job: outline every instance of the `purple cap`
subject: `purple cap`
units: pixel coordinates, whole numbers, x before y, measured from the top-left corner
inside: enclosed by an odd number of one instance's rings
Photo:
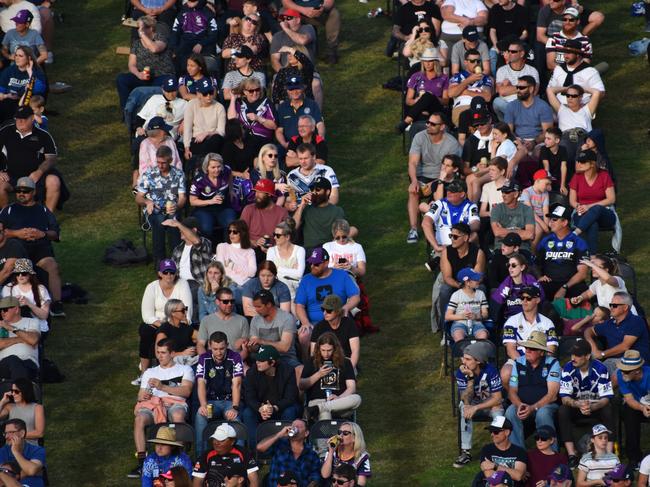
[[[310,255],[306,260],[309,264],[314,265],[319,265],[326,261],[330,259],[328,252],[322,247],[318,247],[313,249]]]
[[[634,480],[634,475],[633,470],[624,464],[618,464],[613,470],[606,474],[605,478],[613,481],[624,480]]]
[[[159,272],[171,271],[176,272],[177,272],[177,267],[175,262],[171,259],[164,259],[160,261],[159,268]]]
[[[487,485],[492,486],[503,485],[510,486],[514,486],[513,480],[507,472],[503,471],[495,471],[487,480]]]
[[[18,12],[11,20],[18,24],[23,24],[31,22],[33,19],[33,14],[28,10],[24,9],[19,11]]]
[[[552,471],[548,478],[549,481],[553,480],[557,482],[562,482],[572,478],[571,470],[569,469],[568,465],[564,464],[560,464]]]

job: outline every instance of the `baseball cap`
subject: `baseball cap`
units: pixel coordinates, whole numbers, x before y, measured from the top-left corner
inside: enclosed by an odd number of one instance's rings
[[[592,427],[592,436],[597,436],[604,433],[612,434],[612,430],[611,432],[605,425],[601,424],[597,424]]]
[[[575,18],[579,18],[580,15],[578,10],[574,7],[569,7],[564,10],[563,15],[567,15],[571,16]]]
[[[549,208],[549,212],[546,216],[549,218],[559,218],[567,220],[571,219],[570,218],[570,209],[560,203],[555,203]]]
[[[492,432],[498,432],[504,430],[512,430],[512,423],[504,416],[496,416],[492,421],[490,425],[485,428]]]
[[[514,232],[510,232],[503,238],[502,243],[503,244],[510,246],[521,246],[522,242],[521,238],[518,234]]]
[[[542,179],[552,179],[552,176],[544,169],[538,169],[533,175],[533,180],[536,181]]]
[[[329,179],[323,176],[319,176],[310,184],[309,188],[312,189],[321,189],[330,190],[333,188]]]
[[[561,464],[557,466],[551,473],[548,478],[549,481],[553,480],[559,482],[565,481],[572,478],[571,470],[569,468],[567,464]]]
[[[159,272],[171,271],[176,272],[177,272],[177,267],[175,262],[171,259],[164,259],[160,261],[159,268]]]
[[[19,11],[18,12],[14,17],[10,19],[16,23],[18,23],[22,24],[31,22],[33,20],[33,16],[31,12],[28,10],[24,9]]]
[[[302,78],[298,76],[292,76],[294,77],[290,77],[286,84],[286,90],[302,89],[305,87],[304,86]]]
[[[297,10],[289,8],[288,8],[281,10],[281,14],[284,15],[294,17],[300,17],[300,12],[297,11]]]
[[[457,280],[463,282],[471,280],[475,281],[479,281],[483,278],[483,274],[475,271],[471,267],[467,267],[460,270],[457,275]]]
[[[597,156],[596,152],[590,149],[586,149],[588,150],[581,151],[577,154],[576,159],[577,162],[586,162],[597,161]]]
[[[467,191],[467,187],[465,182],[461,180],[457,179],[456,179],[449,183],[449,184],[447,188],[447,192],[456,193],[466,192]]]
[[[34,113],[31,107],[29,106],[21,106],[16,110],[15,117],[17,119],[26,119],[34,115]]]
[[[499,188],[497,189],[503,193],[507,193],[516,192],[520,191],[520,186],[516,181],[512,180],[506,180],[504,184]]]
[[[588,341],[582,339],[578,339],[575,343],[571,349],[571,355],[582,356],[590,355],[592,351],[591,346]]]
[[[269,179],[261,179],[254,185],[254,190],[260,192],[273,196],[275,195],[275,186],[273,182]]]
[[[476,126],[485,124],[491,122],[491,117],[488,111],[481,110],[471,110],[470,113],[470,122],[469,122],[471,126]]]
[[[312,251],[310,255],[306,260],[308,264],[314,265],[318,265],[330,259],[328,252],[324,248],[320,247],[315,247]]]
[[[0,309],[5,309],[20,306],[20,303],[18,299],[14,296],[8,296],[0,299]]]
[[[524,295],[525,294],[531,297],[540,297],[540,289],[536,286],[528,285],[530,286],[524,286],[520,291],[520,295]]]
[[[163,91],[170,92],[176,91],[178,88],[178,84],[177,80],[175,76],[169,76],[164,79],[162,86]]]
[[[202,78],[199,82],[197,90],[202,94],[207,94],[212,93],[214,88],[212,83],[210,79],[206,78]]]
[[[275,347],[270,345],[262,345],[258,350],[256,357],[256,361],[260,361],[260,362],[272,360],[276,360],[280,357],[279,353]]]
[[[558,437],[554,428],[548,425],[543,425],[539,427],[538,427],[535,433],[535,436],[540,438],[543,440],[547,440]]]
[[[238,51],[234,53],[235,57],[252,59],[254,56],[254,54],[251,48],[245,45],[244,45],[240,47]]]
[[[223,423],[217,427],[215,431],[210,438],[215,439],[219,441],[223,441],[229,438],[236,438],[236,432],[232,426],[226,423]]]
[[[166,123],[164,119],[160,115],[152,118],[149,122],[147,126],[147,130],[162,130],[168,133],[171,131],[172,127]]]
[[[462,32],[462,37],[472,42],[476,41],[479,37],[479,33],[476,27],[477,26],[469,25],[465,27],[464,28]]]
[[[505,485],[506,486],[514,486],[513,480],[509,474],[504,471],[496,471],[486,480],[486,485],[491,486]]]
[[[609,472],[606,476],[609,480],[633,480],[634,474],[631,468],[624,464],[618,464],[613,470]]]
[[[329,294],[323,301],[321,305],[321,309],[322,308],[329,311],[339,311],[342,307],[342,301],[338,295],[334,294]]]
[[[20,177],[15,185],[15,189],[21,188],[32,189],[32,191],[36,187],[35,183],[31,178],[27,177]]]

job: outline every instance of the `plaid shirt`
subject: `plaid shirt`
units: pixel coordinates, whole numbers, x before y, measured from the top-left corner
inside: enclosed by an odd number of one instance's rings
[[[299,457],[295,459],[288,440],[283,438],[277,441],[273,448],[273,456],[270,467],[269,474],[269,481],[268,485],[277,485],[280,475],[284,472],[289,470],[295,473],[298,478],[298,487],[306,487],[312,481],[321,482],[320,469],[321,463],[318,455],[309,443],[305,443],[303,451]]]
[[[200,245],[196,246],[192,246],[190,253],[190,261],[191,273],[195,280],[201,284],[203,284],[204,279],[207,268],[213,256],[211,241],[204,237],[200,237],[201,241]],[[180,266],[181,256],[186,243],[183,242],[173,249],[172,258],[177,265]]]

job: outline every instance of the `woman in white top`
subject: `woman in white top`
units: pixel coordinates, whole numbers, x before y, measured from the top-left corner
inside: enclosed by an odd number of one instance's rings
[[[508,167],[508,163],[506,159],[502,157],[495,157],[489,162],[488,171],[491,181],[483,185],[480,200],[480,210],[479,215],[483,218],[489,218],[493,206],[503,202],[502,194],[499,190],[506,181],[506,172]]]
[[[231,222],[228,228],[228,241],[217,245],[216,253],[214,259],[222,263],[227,275],[232,281],[231,288],[238,307],[241,306],[242,292],[241,286],[247,281],[255,276],[257,269],[255,254],[250,242],[248,225],[242,220],[236,220]]]
[[[202,155],[212,152],[220,153],[226,124],[226,110],[223,105],[213,98],[214,88],[211,81],[204,77],[201,81],[197,90],[197,97],[188,103],[184,115],[183,133],[184,153],[185,157],[188,161],[194,154]]]
[[[591,268],[592,274],[592,282],[588,290],[571,299],[572,304],[577,305],[586,300],[590,300],[595,296],[597,300],[597,305],[605,307],[609,309],[612,298],[616,292],[627,292],[626,286],[624,280],[616,274],[618,273],[618,267],[615,261],[607,256],[598,254],[599,255],[592,256],[590,260],[584,259],[581,263]],[[631,312],[636,315],[636,309],[632,306]]]
[[[479,32],[483,32],[483,26],[487,24],[488,20],[488,10],[484,3],[480,0],[445,0],[441,8],[441,13],[443,20],[441,27],[441,37],[447,44],[450,53],[452,52],[454,44],[462,39],[462,32],[465,27],[472,25],[476,26]]]
[[[517,147],[513,141],[514,137],[509,125],[503,122],[499,122],[494,124],[492,132],[492,139],[489,143],[489,148],[492,158],[499,157],[503,157],[508,163],[508,165],[505,177],[510,180],[515,174],[519,159]]]
[[[593,434],[590,443],[590,452],[584,454],[579,463],[576,481],[576,487],[606,486],[607,485],[603,479],[604,475],[615,468],[620,462],[617,456],[609,451],[609,436],[613,433],[601,424],[597,424],[592,429]]]
[[[31,260],[23,258],[15,260],[11,283],[7,284],[2,290],[2,297],[13,296],[18,298],[21,307],[28,307],[33,318],[39,321],[41,334],[49,331],[48,321],[51,299],[48,291],[45,286],[40,284],[33,268]]]
[[[276,245],[268,249],[267,254],[267,259],[271,261],[276,265],[278,272],[278,279],[289,287],[292,300],[292,312],[294,312],[294,303],[296,291],[300,280],[304,274],[305,266],[305,250],[303,247],[293,244],[291,240],[295,225],[294,220],[290,218],[277,225],[274,231],[274,239]]]
[[[366,272],[366,257],[362,246],[354,241],[349,237],[350,233],[350,225],[345,219],[336,219],[332,225],[332,230],[333,240],[322,245],[328,253],[330,257],[329,266],[335,268],[347,271],[357,278],[364,276]]]
[[[181,300],[187,308],[186,316],[189,323],[191,322],[193,310],[193,301],[189,285],[186,280],[179,278],[177,272],[177,267],[174,261],[170,259],[163,259],[159,264],[158,279],[149,283],[145,289],[141,305],[142,323],[139,330],[140,338],[139,352],[140,356],[140,372],[144,372],[150,365],[154,350],[155,334],[165,319],[165,306],[168,300],[172,298]],[[139,385],[140,377],[131,382],[135,385]]]

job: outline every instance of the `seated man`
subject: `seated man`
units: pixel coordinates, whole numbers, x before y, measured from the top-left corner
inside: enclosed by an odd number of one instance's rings
[[[542,426],[554,427],[554,417],[558,409],[557,396],[560,386],[561,369],[558,360],[545,354],[552,353],[552,349],[547,346],[547,335],[541,331],[533,331],[528,339],[519,343],[525,350],[525,356],[520,357],[515,361],[510,378],[508,396],[511,402],[506,412],[506,416],[513,426],[512,435],[512,443],[525,449],[524,422],[529,418],[534,419],[537,430]],[[558,446],[556,442],[553,449],[557,451]]]
[[[250,335],[249,324],[245,317],[236,313],[236,308],[234,295],[232,290],[227,287],[221,287],[216,292],[216,311],[206,316],[201,320],[197,338],[197,353],[202,354],[208,351],[207,344],[209,337],[215,332],[219,331],[226,334],[230,349],[240,354],[244,360],[247,355],[247,351],[244,345]]]
[[[21,177],[16,184],[16,202],[3,209],[0,213],[0,221],[3,225],[7,237],[19,240],[26,250],[29,259],[49,274],[48,289],[52,296],[52,303],[50,309],[50,316],[65,317],[61,297],[61,279],[58,264],[54,257],[52,241],[59,241],[59,234],[60,230],[55,216],[47,207],[35,201],[35,191],[36,185],[30,177]]]
[[[473,430],[473,423],[472,419],[479,411],[485,411],[493,418],[503,415],[502,383],[498,372],[494,366],[488,362],[488,355],[484,343],[477,342],[469,345],[465,348],[462,359],[462,363],[455,375],[460,400],[459,405],[461,440],[461,451],[459,456],[452,465],[456,468],[461,468],[471,461],[471,454]]]
[[[624,400],[622,416],[625,427],[625,453],[629,460],[630,465],[637,466],[643,457],[640,441],[641,437],[641,422],[647,422],[650,417],[650,406],[647,399],[650,394],[650,366],[644,365],[645,361],[637,350],[627,350],[617,365],[617,376],[620,392]]]
[[[235,421],[239,419],[240,409],[243,404],[242,390],[243,366],[241,356],[228,348],[228,340],[225,333],[218,331],[210,334],[209,350],[199,356],[196,372],[197,396],[200,405],[195,417],[196,446],[197,456],[200,457],[204,453],[203,432],[209,421],[222,418],[227,421]]]
[[[287,153],[285,159],[285,165],[289,168],[298,167],[299,161],[296,150],[301,144],[308,143],[315,147],[316,159],[317,164],[325,165],[327,161],[328,153],[327,143],[323,137],[316,132],[316,120],[310,115],[301,115],[298,120],[298,134],[291,137],[288,141]]]
[[[245,399],[246,407],[243,412],[243,421],[248,430],[248,441],[251,448],[255,447],[256,430],[258,423],[271,419],[279,419],[292,421],[299,417],[300,411],[299,399],[296,378],[293,367],[279,361],[281,355],[276,348],[271,345],[261,345],[257,352],[255,366],[250,367],[245,378]]]
[[[589,90],[595,89],[601,92],[601,101],[605,93],[605,89],[600,73],[584,59],[581,49],[582,47],[580,42],[575,40],[567,40],[564,47],[564,62],[559,64],[554,69],[548,87],[551,88],[567,86],[571,84],[576,84],[582,87],[585,91],[582,98],[582,103],[587,104],[591,97]],[[557,97],[561,104],[566,104],[566,95],[558,93]],[[567,83],[567,79],[570,75],[572,83]]]
[[[319,456],[309,442],[309,432],[307,423],[301,419],[296,419],[290,426],[286,426],[275,434],[266,438],[257,445],[257,451],[261,453],[272,450],[272,457],[268,481],[268,486],[287,485],[294,485],[315,486],[320,485],[321,478],[320,471],[321,462]],[[287,484],[279,482],[283,478],[282,473],[292,471],[296,477],[296,484],[291,483]]]
[[[307,249],[312,249],[323,245],[331,240],[331,232],[332,224],[337,220],[346,218],[342,208],[331,203],[332,184],[328,178],[319,175],[310,185],[310,193],[304,195],[294,215],[297,229],[302,229],[303,234],[304,246]]]
[[[186,400],[191,394],[194,381],[194,373],[191,367],[175,363],[172,355],[173,343],[170,339],[163,339],[156,344],[155,353],[159,365],[143,372],[137,402],[135,406],[134,435],[138,465],[128,477],[139,477],[146,454],[145,429],[147,425],[168,421],[173,422],[185,422],[188,411]]]
[[[21,316],[19,298],[12,296],[0,298],[0,327],[2,338],[0,338],[0,378],[14,381],[21,378],[26,378],[30,380],[35,380],[39,369],[38,346],[40,338],[40,326],[38,320],[31,318],[25,318]]]
[[[277,108],[277,115],[276,119],[278,124],[275,134],[278,143],[286,150],[289,146],[289,140],[294,136],[299,135],[298,126],[299,117],[303,115],[311,115],[316,122],[317,131],[320,136],[325,137],[325,125],[318,104],[313,100],[306,97],[303,82],[300,77],[291,77],[286,85],[286,88],[289,99],[282,102]]]
[[[259,487],[259,468],[254,457],[248,449],[236,445],[237,436],[233,427],[225,423],[218,426],[211,438],[213,448],[202,455],[195,464],[192,474],[193,479],[193,487],[208,487],[225,485],[226,478],[239,477],[246,477],[240,485],[249,485],[253,487]]]
[[[130,0],[133,7],[132,17],[134,20],[146,15],[154,17],[160,22],[164,23],[169,28],[171,28],[174,22],[176,15],[176,0]]]
[[[517,94],[517,99],[508,103],[504,115],[504,120],[510,127],[511,131],[524,141],[529,152],[533,150],[535,145],[544,141],[545,131],[553,126],[554,120],[554,112],[548,103],[544,101],[535,94],[538,89],[536,80],[533,76],[527,75],[519,77],[516,84]]]
[[[251,244],[255,251],[258,262],[265,260],[266,253],[269,247],[272,246],[272,238],[274,230],[278,223],[286,219],[288,215],[287,210],[275,204],[275,184],[269,179],[259,179],[254,186],[255,195],[255,199],[254,203],[246,205],[242,211],[241,218],[248,225]]]
[[[331,185],[331,189],[328,200],[333,205],[337,205],[339,198],[339,181],[334,171],[330,166],[316,163],[316,151],[313,145],[309,144],[302,144],[295,149],[298,156],[299,163],[298,167],[289,172],[287,179],[290,189],[289,195],[286,199],[285,206],[289,212],[294,212],[306,194],[310,193],[310,187],[317,178],[322,177],[329,179]],[[293,198],[292,192],[296,194]]]
[[[573,424],[582,419],[593,419],[594,423],[603,423],[610,431],[614,429],[613,409],[610,401],[614,396],[609,373],[604,365],[599,361],[591,358],[591,345],[585,340],[581,339],[575,343],[571,351],[571,359],[563,368],[559,395],[562,401],[558,414],[560,437],[566,447],[570,468],[577,468],[579,462],[573,438]],[[613,441],[609,446],[610,451],[613,451]]]
[[[25,422],[22,419],[14,418],[6,421],[4,425],[4,432],[5,444],[0,450],[0,464],[5,464],[10,462],[17,463],[20,468],[20,482],[15,484],[11,483],[3,484],[12,487],[15,485],[22,486],[43,487],[45,484],[43,478],[43,469],[46,465],[46,453],[44,447],[26,442],[27,427]]]
[[[317,37],[315,28],[312,25],[302,24],[301,12],[285,6],[282,10],[281,14],[278,19],[279,21],[280,30],[274,33],[271,42],[270,48],[271,64],[276,73],[283,67],[287,65],[287,53],[280,50],[284,46],[291,46],[298,45],[303,46],[308,50],[310,60],[316,60]]]
[[[492,442],[483,447],[480,454],[480,465],[481,471],[476,480],[487,479],[497,472],[502,472],[506,473],[514,480],[518,482],[516,486],[520,487],[524,485],[524,479],[526,474],[528,458],[525,449],[512,443],[510,438],[512,434],[513,427],[511,422],[503,416],[496,416],[487,429],[490,431]]]
[[[523,40],[513,40],[509,44],[505,57],[508,61],[506,65],[500,67],[496,73],[496,90],[499,96],[494,98],[493,103],[494,110],[500,120],[504,120],[504,115],[508,104],[517,99],[517,84],[520,77],[525,76],[532,76],[539,85],[539,74],[536,68],[526,63],[526,49]]]
[[[522,242],[520,246],[527,250],[530,250],[530,245],[534,237],[535,225],[534,212],[532,208],[519,201],[520,192],[520,188],[519,184],[511,180],[507,180],[499,190],[502,194],[503,199],[503,203],[499,203],[493,206],[490,213],[490,223],[495,239],[493,248],[496,249],[500,246],[502,239],[511,233],[515,233],[520,237]]]
[[[452,114],[452,123],[458,127],[460,114],[469,109],[472,98],[477,95],[483,97],[487,103],[491,100],[493,92],[493,81],[491,77],[484,73],[480,65],[481,61],[481,56],[478,50],[474,49],[468,49],[464,55],[464,67],[457,73],[452,76],[449,83],[448,93],[450,97],[454,99]]]
[[[468,25],[463,28],[461,41],[454,43],[450,55],[451,73],[455,74],[459,72],[465,58],[465,53],[469,50],[477,50],[480,55],[480,64],[475,65],[481,67],[483,73],[490,74],[491,70],[489,52],[488,47],[485,41],[481,40],[479,31],[475,25]]]
[[[560,30],[549,37],[546,43],[546,61],[547,67],[550,71],[554,70],[556,66],[564,62],[564,52],[566,43],[570,40],[575,41],[571,44],[579,43],[582,56],[587,59],[590,59],[593,53],[593,48],[590,40],[587,36],[582,34],[579,29],[579,19],[580,13],[576,7],[571,6],[564,10],[562,20],[562,26]]]
[[[317,26],[324,27],[328,54],[328,64],[336,64],[338,60],[339,33],[341,29],[341,16],[339,10],[336,8],[334,0],[295,0],[282,0],[282,5],[287,9],[294,10],[300,13],[305,23]]]
[[[650,360],[650,341],[648,329],[643,318],[633,314],[631,310],[633,302],[631,296],[625,292],[616,292],[611,299],[610,308],[611,318],[606,321],[586,330],[585,339],[590,343],[593,355],[605,364],[615,385],[616,385],[615,375],[617,360],[623,356],[626,351],[631,350],[638,351],[644,360]],[[605,341],[604,350],[600,350],[602,345],[596,344],[595,337],[600,337]]]
[[[46,207],[53,213],[59,204],[61,197],[62,182],[60,173],[54,167],[57,160],[57,150],[55,142],[49,132],[34,126],[34,112],[29,106],[23,106],[17,110],[14,123],[4,126],[0,131],[0,148],[5,154],[5,160],[0,171],[0,207],[6,207],[9,200],[9,193],[15,188],[17,180],[27,177],[34,182],[39,201],[44,201]]]

